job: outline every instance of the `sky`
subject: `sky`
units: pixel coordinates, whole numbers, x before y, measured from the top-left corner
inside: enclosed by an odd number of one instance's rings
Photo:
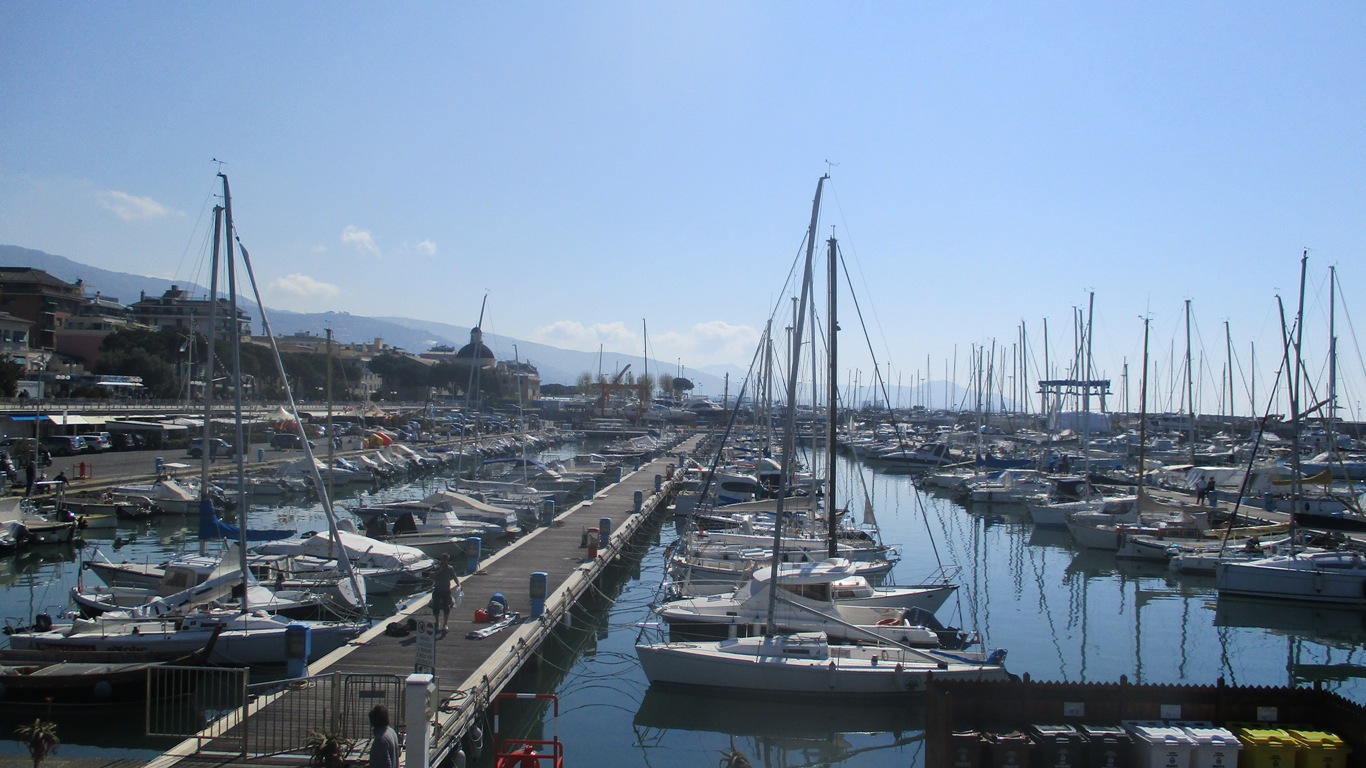
[[[1150,323],[1150,409],[1182,409],[1188,302],[1199,413],[1286,411],[1271,393],[1282,354],[1280,297],[1292,322],[1298,306],[1301,254],[1308,252],[1303,365],[1321,400],[1328,385],[1329,267],[1336,267],[1339,415],[1360,420],[1366,372],[1355,333],[1366,243],[1366,5],[1354,2],[915,2],[237,3],[0,2],[0,240],[109,269],[207,284],[208,244],[220,170],[231,178],[234,220],[269,308],[421,318],[471,327],[486,296],[485,331],[572,349],[640,351],[687,368],[749,364],[770,315],[777,335],[790,323],[789,276],[801,256],[817,178],[827,173],[818,240],[836,236],[850,285],[841,288],[839,369],[845,382],[869,383],[875,363],[891,384],[950,378],[967,385],[974,350],[995,351],[994,377],[1007,391],[1044,374],[1056,378],[1072,376],[1078,310],[1090,319],[1092,376],[1115,382],[1110,407],[1137,410],[1145,316]],[[1231,346],[1235,394],[1223,394]]]

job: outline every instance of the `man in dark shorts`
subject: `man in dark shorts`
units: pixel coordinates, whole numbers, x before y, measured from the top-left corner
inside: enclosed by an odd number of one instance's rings
[[[434,580],[431,603],[435,619],[438,625],[438,629],[443,632],[447,631],[450,611],[456,605],[451,583],[458,592],[460,588],[459,578],[451,565],[449,555],[444,552],[432,572]]]

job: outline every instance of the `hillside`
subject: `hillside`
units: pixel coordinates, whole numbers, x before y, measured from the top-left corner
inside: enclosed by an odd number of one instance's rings
[[[321,336],[330,328],[338,342],[369,342],[379,338],[389,345],[413,353],[419,353],[437,345],[460,347],[468,342],[470,329],[439,322],[397,317],[368,317],[337,311],[318,313],[298,313],[266,307],[273,332],[279,335],[307,332]],[[200,295],[207,294],[207,289],[197,285],[158,278],[101,269],[61,256],[12,245],[0,245],[0,266],[35,267],[68,282],[84,281],[88,293],[98,292],[125,304],[134,303],[144,294],[158,296],[175,284]],[[561,349],[485,331],[484,341],[500,360],[510,360],[516,357],[537,367],[543,382],[572,385],[583,371],[597,375],[599,369],[610,375],[630,362],[634,373],[642,372],[644,363],[639,354],[608,352],[602,354]],[[699,385],[701,394],[718,398],[726,385],[722,376],[688,370],[688,377]],[[253,319],[253,333],[263,332],[258,310],[243,302],[242,306]],[[673,369],[658,360],[650,360],[650,373]],[[732,393],[736,390],[736,375],[732,373]]]

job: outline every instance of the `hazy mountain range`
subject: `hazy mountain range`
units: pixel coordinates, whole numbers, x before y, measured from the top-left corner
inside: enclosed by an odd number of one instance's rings
[[[338,342],[370,342],[378,338],[388,345],[413,353],[420,353],[440,344],[460,348],[469,342],[470,327],[432,321],[397,317],[367,317],[343,312],[301,313],[266,307],[272,330],[277,336],[305,332],[321,336],[330,328]],[[209,290],[195,284],[102,269],[61,256],[11,245],[0,245],[0,266],[33,267],[68,282],[85,281],[87,294],[97,292],[126,305],[137,301],[144,295],[159,296],[174,285],[205,297]],[[644,361],[639,353],[605,352],[601,354],[568,350],[487,332],[483,340],[501,361],[517,357],[536,366],[544,383],[574,384],[582,372],[613,374],[629,363],[634,374],[643,373]],[[725,388],[724,374],[730,372],[732,393],[737,391],[744,370],[715,367],[708,369],[688,369],[686,376],[699,386],[698,394],[720,398]],[[252,321],[254,334],[263,332],[259,310],[245,302],[240,302]],[[675,365],[649,360],[649,373],[673,370]],[[470,316],[477,317],[477,307],[473,307]]]
[[[300,313],[266,307],[274,334],[285,335],[305,332],[322,337],[329,328],[338,342],[371,342],[377,339],[411,353],[419,353],[441,344],[458,349],[468,343],[470,328],[434,321],[396,317],[368,317],[342,312]],[[174,285],[200,296],[208,295],[207,288],[191,283],[101,269],[65,257],[12,245],[0,245],[0,266],[37,268],[67,282],[85,281],[87,294],[97,293],[126,305],[137,301],[144,295],[158,297]],[[634,374],[642,373],[645,365],[639,353],[611,352],[597,353],[563,349],[485,331],[484,341],[500,360],[522,359],[537,367],[543,383],[574,384],[581,373],[588,372],[596,376],[600,370],[609,377],[629,363]],[[738,367],[710,366],[687,369],[686,376],[699,386],[693,394],[719,399],[726,390],[725,374],[729,373],[729,393],[737,393],[746,371]],[[891,387],[888,395],[896,406],[922,402],[919,388]],[[944,381],[928,382],[932,408],[944,403]],[[260,314],[255,307],[241,301],[244,310],[252,319],[253,333],[262,333]],[[651,359],[648,366],[650,374],[673,371],[675,365]],[[951,384],[949,403],[953,408],[964,402],[963,389]],[[865,388],[858,400],[882,401],[882,396]],[[471,317],[476,317],[477,308],[471,308]]]

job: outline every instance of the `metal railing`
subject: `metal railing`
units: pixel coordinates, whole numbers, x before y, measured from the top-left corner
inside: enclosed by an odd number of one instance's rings
[[[354,740],[370,736],[369,712],[377,703],[387,706],[393,725],[402,733],[405,721],[405,677],[389,674],[330,673],[313,677],[254,684],[248,682],[249,670],[199,667],[155,667],[149,671],[146,716],[146,735],[196,740],[195,751],[256,756],[309,751],[308,738],[312,732],[326,732]]]

